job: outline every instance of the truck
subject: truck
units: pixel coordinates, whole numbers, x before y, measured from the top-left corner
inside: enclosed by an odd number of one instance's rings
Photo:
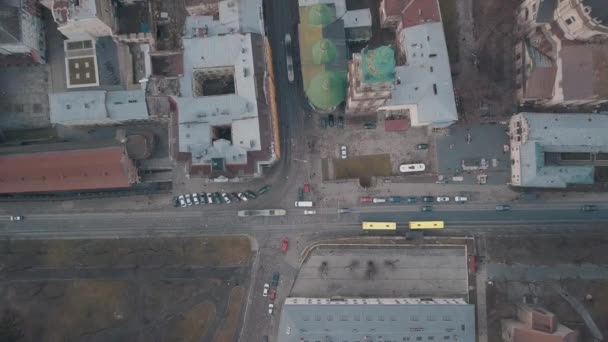
[[[286,210],[282,209],[266,209],[262,210],[241,210],[236,213],[240,217],[245,217],[266,216],[282,216],[286,215]]]
[[[426,167],[424,163],[414,163],[412,164],[401,164],[399,168],[400,173],[420,172],[425,171]]]
[[[313,207],[313,202],[311,201],[296,201],[294,205],[296,207]]]

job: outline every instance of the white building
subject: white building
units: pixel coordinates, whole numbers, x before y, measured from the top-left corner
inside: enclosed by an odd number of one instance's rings
[[[73,39],[78,40],[83,38],[83,34],[91,37],[112,36],[114,29],[114,9],[111,0],[43,0],[40,2],[52,11],[53,17],[58,26],[59,31],[69,39]]]

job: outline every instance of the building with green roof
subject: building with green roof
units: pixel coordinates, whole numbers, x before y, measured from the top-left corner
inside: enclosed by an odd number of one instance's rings
[[[336,12],[335,7],[329,5],[323,4],[316,4],[309,7],[307,19],[308,19],[308,24],[315,26],[325,26],[336,20]]]
[[[314,107],[324,111],[330,111],[336,108],[339,104],[343,102],[346,97],[346,91],[347,87],[346,80],[346,76],[344,73],[332,71],[323,71],[312,78],[306,92],[309,101]]]
[[[388,46],[383,46],[376,49],[363,49],[361,53],[357,54],[353,54],[353,60],[349,63],[348,82],[348,98],[346,104],[346,112],[350,114],[375,112],[379,108],[384,105],[391,95],[391,91],[394,87],[395,81],[395,69],[396,65],[395,52],[393,48]]]

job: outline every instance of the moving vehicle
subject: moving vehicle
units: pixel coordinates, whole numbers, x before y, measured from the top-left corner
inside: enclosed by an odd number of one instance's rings
[[[289,242],[289,240],[286,236],[282,241],[281,248],[284,253],[288,250]]]
[[[338,214],[343,214],[350,213],[353,211],[349,208],[338,208],[337,211]]]
[[[366,129],[376,129],[376,123],[364,123],[363,127]]]
[[[468,201],[468,197],[464,196],[455,196],[455,202],[459,202],[461,203],[466,202]]]
[[[313,202],[311,201],[296,201],[294,205],[296,207],[313,207]]]
[[[266,185],[262,187],[258,190],[258,195],[262,195],[269,191],[271,188],[271,186],[270,185]]]
[[[279,283],[280,276],[279,272],[274,272],[273,275],[272,281],[272,285],[273,287],[277,287]]]
[[[187,205],[187,203],[186,203],[184,195],[180,195],[179,197],[178,195],[178,199],[181,207],[186,207]]]
[[[437,202],[449,202],[450,200],[451,199],[447,196],[440,196],[436,198]]]
[[[317,213],[316,210],[304,210],[304,215],[315,215]]]
[[[305,182],[304,185],[303,189],[305,193],[309,193],[310,191],[310,186],[308,182]]]
[[[191,195],[193,202],[195,205],[199,205],[200,203],[200,201],[197,193],[192,193]]]
[[[221,194],[222,198],[224,201],[224,202],[228,204],[232,202],[231,201],[227,193],[226,194],[225,192]]]
[[[511,209],[510,205],[496,205],[495,209],[497,210],[495,211],[510,211]]]
[[[442,221],[410,221],[409,224],[409,228],[412,229],[443,229],[444,227],[444,222]]]
[[[269,303],[268,306],[268,314],[271,315],[273,314],[274,305],[273,303]]]
[[[363,230],[396,230],[396,223],[394,222],[376,222],[364,221],[363,223],[362,221],[362,226]]]
[[[241,210],[236,213],[240,217],[245,217],[266,216],[282,216],[286,215],[286,210],[282,209],[266,209],[262,210]]]
[[[429,148],[429,146],[430,145],[422,143],[424,144],[417,144],[416,147],[417,150],[424,150]]]
[[[342,159],[346,159],[347,157],[347,147],[345,145],[341,145],[340,148],[340,158]]]
[[[270,287],[268,283],[265,283],[263,286],[263,295],[264,297],[268,296],[268,292]]]
[[[335,118],[333,114],[329,114],[331,115],[328,115],[328,126],[330,127],[334,127],[335,123]]]
[[[291,47],[291,37],[289,33],[286,33],[285,38],[286,61],[288,82],[292,83],[294,80],[294,76],[293,59],[291,53],[292,48]]]
[[[399,167],[399,171],[403,173],[418,172],[420,172],[425,171],[426,167],[424,163],[415,163],[411,164],[401,164]]]
[[[248,199],[242,192],[239,192],[237,195],[237,197],[241,200],[245,202],[249,200]]]
[[[360,203],[369,203],[373,202],[373,198],[371,197],[360,197],[359,200]]]
[[[186,194],[185,197],[186,202],[188,206],[191,206],[192,204],[192,200],[190,194]]]
[[[427,206],[429,205],[421,207],[421,211],[424,212],[430,212],[434,209],[433,208],[432,206]]]
[[[595,205],[583,205],[582,207],[581,205],[581,210],[585,212],[596,211],[598,210],[598,207]]]
[[[423,202],[434,202],[434,197],[430,196],[423,196],[422,198]]]
[[[24,217],[20,215],[16,215],[14,216],[10,216],[10,220],[13,221],[22,221]]]
[[[342,128],[343,130],[344,126],[344,117],[342,116],[338,116],[337,122],[337,126],[338,128]]]
[[[384,198],[373,198],[373,203],[384,203],[388,201]]]

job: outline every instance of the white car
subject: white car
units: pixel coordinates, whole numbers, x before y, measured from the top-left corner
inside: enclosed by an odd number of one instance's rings
[[[188,206],[191,206],[193,204],[192,201],[190,194],[186,194],[185,197],[186,202]]]
[[[342,159],[346,159],[347,157],[347,147],[344,145],[343,144],[340,148],[340,158]]]
[[[373,198],[372,202],[375,203],[385,203],[388,201],[384,198]]]
[[[268,314],[271,315],[273,314],[274,305],[275,304],[271,303],[268,306]]]
[[[195,205],[199,205],[200,203],[200,201],[197,193],[192,193],[191,195],[193,202]]]
[[[242,192],[239,192],[237,195],[239,199],[240,199],[245,202],[249,200],[248,199]]]
[[[304,215],[314,215],[316,214],[316,210],[305,210],[304,213]]]
[[[264,284],[263,292],[263,296],[266,297],[268,296],[269,288],[269,284],[267,283]]]
[[[293,60],[291,53],[291,37],[289,33],[288,32],[285,36],[286,61],[288,81],[291,83],[294,81],[294,77]]]
[[[450,200],[450,198],[446,196],[440,196],[436,198],[436,201],[439,202],[449,202]]]
[[[16,216],[10,216],[10,220],[13,221],[21,221],[23,220],[23,216],[19,216],[20,215]]]
[[[186,203],[184,195],[180,195],[178,198],[179,202],[181,207],[186,207],[187,205],[187,203]]]
[[[221,195],[225,202],[227,204],[231,203],[231,201],[228,195],[226,195],[228,194],[224,192],[222,193],[221,194]]]
[[[214,203],[213,197],[211,193],[206,193],[207,203],[212,204]]]
[[[454,200],[456,201],[454,202],[466,202],[468,201],[468,197],[464,196],[455,196]]]

